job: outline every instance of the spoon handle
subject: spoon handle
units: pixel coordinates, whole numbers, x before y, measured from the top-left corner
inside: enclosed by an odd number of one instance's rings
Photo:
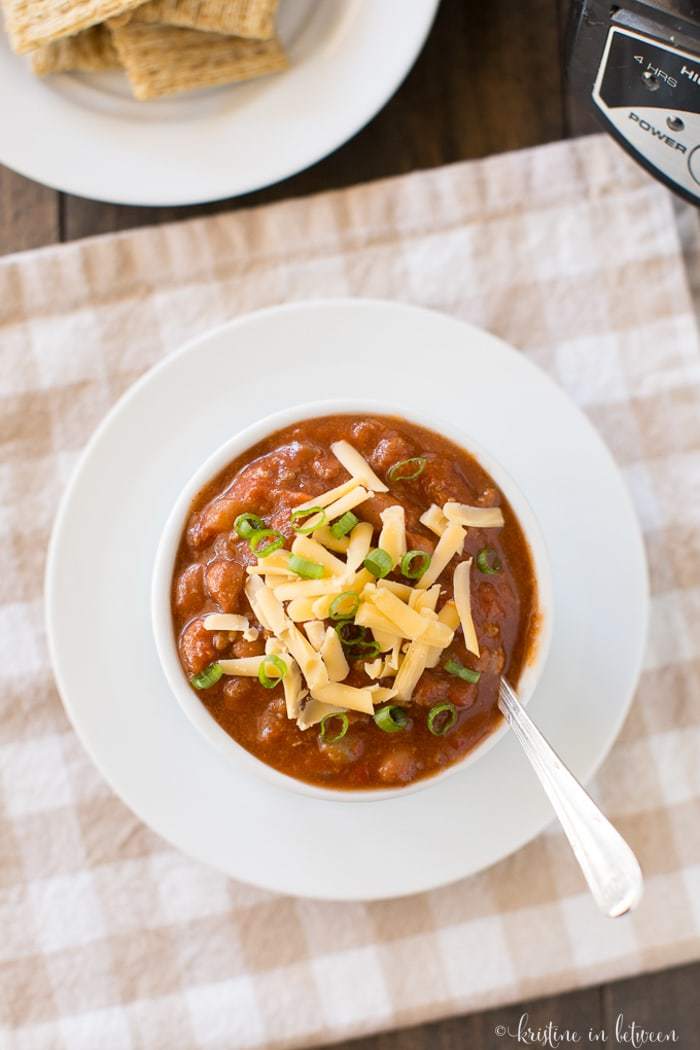
[[[643,884],[642,872],[634,854],[625,841],[603,814],[546,740],[526,712],[509,684],[501,678],[499,707],[527,755],[559,819],[599,909],[611,917],[617,917],[634,908],[641,900]]]

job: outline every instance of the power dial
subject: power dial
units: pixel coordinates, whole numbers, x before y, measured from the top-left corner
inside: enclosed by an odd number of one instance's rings
[[[609,31],[592,93],[593,101],[619,138],[640,163],[695,203],[700,203],[700,59],[670,45],[623,27],[612,27]]]

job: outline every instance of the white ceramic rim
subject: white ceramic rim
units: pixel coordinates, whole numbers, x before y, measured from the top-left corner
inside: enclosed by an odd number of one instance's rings
[[[245,749],[220,726],[191,689],[181,666],[172,624],[171,601],[173,571],[177,552],[193,500],[199,491],[230,463],[262,440],[286,426],[321,416],[349,414],[394,416],[422,426],[448,438],[475,458],[495,482],[511,506],[521,526],[530,550],[536,577],[539,621],[537,636],[519,680],[518,695],[524,705],[531,699],[546,662],[552,634],[553,598],[549,560],[543,535],[533,510],[519,487],[501,464],[476,440],[445,420],[406,410],[394,404],[360,399],[333,399],[300,404],[268,415],[239,431],[209,455],[183,488],[170,513],[163,529],[155,558],[151,591],[152,625],[157,652],[169,686],[190,723],[230,762],[246,768],[281,788],[322,800],[337,802],[370,802],[405,796],[414,792],[428,789],[467,767],[488,752],[509,729],[505,719],[461,759],[440,772],[402,787],[355,790],[322,788],[280,772]]]
[[[282,180],[318,162],[360,131],[389,100],[412,68],[431,27],[440,0],[402,0],[401,31],[397,33],[395,0],[340,0],[327,0],[312,17],[323,24],[319,30],[312,26],[289,48],[293,64],[284,73],[202,93],[141,103],[119,96],[101,86],[106,74],[61,74],[44,80],[32,75],[25,56],[14,55],[0,30],[0,96],[13,101],[1,111],[0,162],[20,174],[59,191],[99,201],[138,206],[185,206],[240,196]]]

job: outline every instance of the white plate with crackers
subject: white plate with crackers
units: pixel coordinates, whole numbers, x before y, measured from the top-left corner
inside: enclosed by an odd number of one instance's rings
[[[5,29],[0,35],[0,97],[13,100],[0,117],[0,163],[53,188],[89,198],[123,204],[170,206],[199,203],[240,195],[281,180],[318,161],[359,131],[388,100],[413,64],[429,31],[439,0],[401,0],[400,11],[393,0],[148,0],[0,0]]]

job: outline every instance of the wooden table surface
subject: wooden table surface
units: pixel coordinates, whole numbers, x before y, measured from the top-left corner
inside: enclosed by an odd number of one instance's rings
[[[444,0],[424,51],[402,87],[370,125],[332,155],[311,168],[271,188],[230,201],[189,208],[137,208],[97,203],[49,190],[0,167],[0,254],[102,233],[309,194],[385,176],[534,145],[596,130],[595,124],[563,90],[561,53],[566,0],[490,0],[486,3]],[[618,1013],[653,1030],[677,1030],[682,1050],[700,1048],[700,963],[580,991],[342,1044],[345,1050],[488,1050],[519,1044],[495,1035],[497,1024],[515,1028],[522,1013],[527,1012],[533,1025],[553,1024],[587,1033],[589,1026],[612,1030]]]

